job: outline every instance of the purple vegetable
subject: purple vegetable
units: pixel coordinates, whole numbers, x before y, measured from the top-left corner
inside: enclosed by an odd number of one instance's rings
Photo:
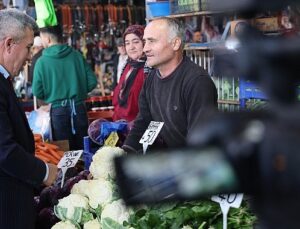
[[[53,209],[54,208],[43,208],[39,213],[37,217],[36,226],[37,229],[51,229],[51,227],[55,224],[60,221],[55,215]]]
[[[90,175],[90,171],[88,170],[84,170],[82,171],[77,175],[80,176],[84,179],[88,179],[89,175]]]
[[[60,199],[64,196],[63,195],[61,188],[57,186],[50,186],[43,189],[40,195],[40,200],[39,207],[42,208],[51,207],[57,204],[58,203],[58,199]]]
[[[69,179],[78,175],[78,171],[76,167],[71,167],[73,168],[69,168],[66,173],[65,176],[65,181]],[[56,186],[61,187],[62,173],[62,172],[63,171],[59,170],[57,178],[53,185],[54,186]]]

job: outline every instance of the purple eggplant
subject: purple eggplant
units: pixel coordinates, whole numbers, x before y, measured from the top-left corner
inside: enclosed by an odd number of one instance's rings
[[[57,204],[59,199],[64,198],[63,193],[61,188],[57,186],[50,186],[43,189],[40,195],[39,207],[42,208],[51,207]]]
[[[55,215],[53,209],[54,208],[43,208],[39,213],[37,217],[36,226],[36,228],[41,229],[51,229],[51,227],[55,224],[60,221]]]

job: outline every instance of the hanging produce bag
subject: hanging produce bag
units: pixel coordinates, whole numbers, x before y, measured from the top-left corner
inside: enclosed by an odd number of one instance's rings
[[[52,26],[56,26],[58,24],[52,0],[34,0],[35,4],[36,12],[37,16],[37,20],[36,21],[40,29],[41,28]]]

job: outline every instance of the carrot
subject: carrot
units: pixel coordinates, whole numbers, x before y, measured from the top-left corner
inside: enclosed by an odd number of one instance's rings
[[[64,156],[64,152],[60,150],[57,151],[57,153],[61,156],[59,157],[63,157]]]
[[[49,154],[47,152],[40,150],[35,153],[41,155],[42,155],[46,157],[48,157]]]
[[[40,157],[47,159],[47,163],[48,162],[55,164],[58,164],[59,160],[58,160],[50,155],[38,154],[35,156]]]
[[[63,151],[59,150],[59,147],[53,144],[44,142],[42,141],[42,137],[39,135],[34,135],[35,139],[35,154],[38,158],[39,157],[43,158],[44,161],[47,160],[47,162],[52,162],[50,163],[58,164],[58,163],[62,157],[63,157],[64,153]]]
[[[44,143],[45,147],[50,148],[48,149],[58,150],[59,148],[59,147],[53,144],[48,143]]]
[[[48,149],[43,143],[41,144],[39,144],[35,147],[38,149],[42,150],[43,151],[47,151]]]
[[[58,152],[52,149],[50,149],[48,150],[51,155],[58,160],[62,159],[61,158],[59,154],[57,153]]]

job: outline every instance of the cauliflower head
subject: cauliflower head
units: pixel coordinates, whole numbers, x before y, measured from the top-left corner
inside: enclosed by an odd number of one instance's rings
[[[110,218],[118,223],[122,225],[124,221],[128,221],[129,217],[131,213],[131,210],[127,209],[124,203],[120,198],[119,200],[113,201],[113,202],[106,205],[105,206],[102,212],[101,217],[101,224],[105,218]]]
[[[89,205],[88,198],[78,194],[70,194],[70,195],[66,197],[59,200],[58,205],[54,206],[54,210],[55,214],[59,219],[64,220],[68,219],[69,220],[74,221],[78,223],[83,223],[89,220],[93,219],[93,217],[91,213],[89,213]]]
[[[61,221],[57,223],[50,228],[52,229],[77,229],[76,226],[69,221]]]
[[[97,151],[93,157],[93,159],[89,169],[94,179],[102,178],[106,179],[109,177],[114,178],[115,176],[115,171],[113,162],[113,158],[117,156],[121,156],[121,155],[125,154],[125,151],[118,147],[103,146]]]
[[[71,194],[79,194],[85,196],[87,196],[86,192],[87,190],[87,188],[89,185],[90,180],[82,180],[78,182],[79,183],[74,184],[71,190]]]
[[[96,219],[89,221],[84,224],[83,229],[101,229],[101,226],[98,220],[99,219]]]
[[[102,207],[108,203],[112,201],[114,193],[113,186],[110,182],[103,179],[99,179],[97,180],[90,180],[87,184],[85,192],[89,200],[89,205],[94,209],[96,209],[98,206],[99,205]]]

